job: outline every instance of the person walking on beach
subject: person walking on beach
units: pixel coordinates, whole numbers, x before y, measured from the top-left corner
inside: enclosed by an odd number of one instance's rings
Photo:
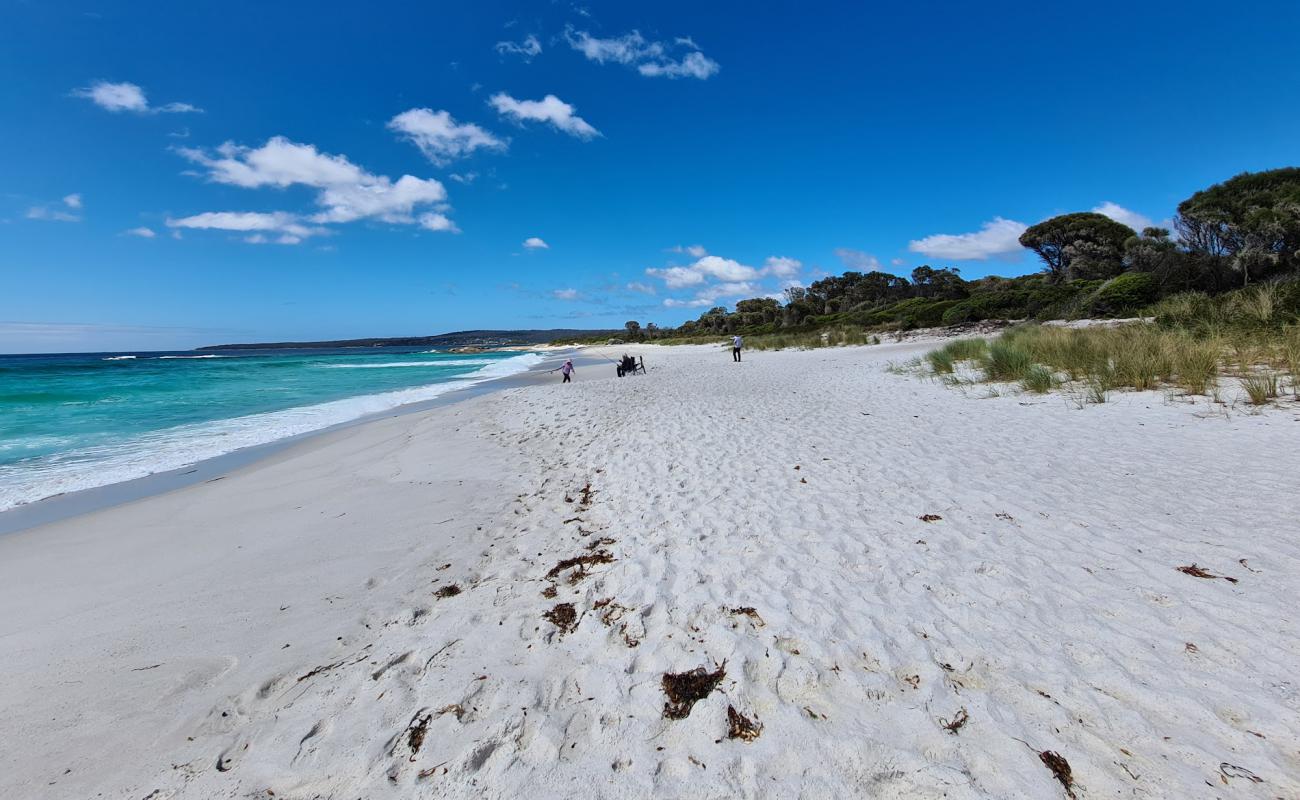
[[[566,360],[560,369],[562,376],[562,383],[567,383],[571,382],[571,377],[575,370],[575,368],[571,360]]]
[[[741,352],[743,344],[743,340],[741,335],[737,334],[732,338],[732,346],[733,362],[741,362]]]

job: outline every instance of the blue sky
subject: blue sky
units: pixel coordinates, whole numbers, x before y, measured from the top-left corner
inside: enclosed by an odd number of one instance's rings
[[[958,266],[966,276],[1023,274],[1037,266],[1013,241],[1022,227],[1058,213],[1102,208],[1126,221],[1162,221],[1191,192],[1241,172],[1296,164],[1300,125],[1294,40],[1300,7],[1289,3],[1009,3],[368,3],[19,3],[4,1],[0,29],[0,160],[0,352],[183,348],[212,342],[415,335],[478,327],[617,327],[630,318],[670,326],[719,305],[851,268],[908,272],[916,265]]]

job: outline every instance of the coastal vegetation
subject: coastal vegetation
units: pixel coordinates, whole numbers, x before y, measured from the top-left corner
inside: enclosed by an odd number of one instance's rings
[[[1053,217],[1027,229],[1019,241],[1039,257],[1044,267],[1036,274],[1007,278],[992,276],[966,281],[956,267],[919,266],[907,278],[879,271],[844,273],[786,289],[782,296],[740,300],[731,312],[719,305],[673,329],[630,322],[619,337],[634,341],[701,341],[741,333],[750,347],[777,346],[806,347],[864,343],[887,332],[992,321],[1106,318],[1163,315],[1167,321],[1178,316],[1178,327],[1202,331],[1223,326],[1225,318],[1244,314],[1292,320],[1300,306],[1300,167],[1240,175],[1196,193],[1179,204],[1170,228],[1148,227],[1139,232],[1098,213],[1082,212]],[[1260,284],[1276,284],[1277,290],[1266,295],[1239,291]]]
[[[949,384],[984,382],[1012,383],[1029,392],[1046,392],[1059,387],[1071,390],[1088,402],[1104,402],[1112,390],[1172,389],[1186,395],[1220,398],[1224,387],[1235,382],[1244,401],[1256,406],[1271,403],[1286,393],[1300,400],[1300,281],[1260,284],[1212,298],[1202,293],[1182,293],[1162,300],[1150,308],[1154,321],[1079,328],[1025,323],[1008,329],[991,342],[981,339],[958,339],[926,355],[925,367]]]

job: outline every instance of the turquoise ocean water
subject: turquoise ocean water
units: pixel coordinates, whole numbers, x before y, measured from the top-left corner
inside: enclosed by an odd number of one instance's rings
[[[193,464],[204,459],[326,427],[415,402],[431,399],[452,389],[526,370],[542,360],[537,354],[499,353],[460,355],[403,348],[342,349],[0,356],[0,510],[65,492],[111,484]]]

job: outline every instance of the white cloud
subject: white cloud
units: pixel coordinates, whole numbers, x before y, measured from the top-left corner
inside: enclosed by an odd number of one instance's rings
[[[522,42],[504,41],[498,42],[495,46],[496,51],[502,54],[517,55],[528,61],[543,51],[539,39],[534,35],[528,35]]]
[[[456,182],[467,185],[473,182],[478,176],[478,174],[474,172],[469,172],[462,174],[450,174],[449,177]]]
[[[429,160],[436,165],[443,166],[455,159],[469,155],[478,149],[504,150],[508,143],[473,123],[458,124],[448,111],[442,110],[435,112],[427,108],[413,108],[394,117],[388,124],[389,129],[397,132],[416,145]]]
[[[688,308],[713,305],[720,299],[742,299],[761,296],[776,296],[770,285],[764,286],[764,278],[777,278],[781,287],[802,284],[793,278],[803,269],[802,261],[784,256],[771,256],[766,259],[762,268],[757,268],[715,255],[704,255],[689,265],[647,269],[646,274],[662,280],[668,290],[693,289],[694,295],[691,299],[669,298],[664,300],[665,307]],[[639,291],[651,288],[640,284],[629,284],[628,289]]]
[[[835,248],[834,253],[843,263],[847,267],[854,270],[874,271],[880,269],[880,262],[875,256],[862,251],[849,248]]]
[[[1146,227],[1151,227],[1155,224],[1150,218],[1137,212],[1125,208],[1111,201],[1105,201],[1091,210],[1127,226],[1139,233]]]
[[[639,65],[637,69],[643,76],[652,77],[667,77],[673,79],[684,77],[691,77],[704,80],[717,73],[721,66],[715,61],[707,57],[701,52],[696,51],[687,54],[677,61],[669,59],[659,62],[650,62]]]
[[[445,214],[430,212],[419,215],[418,224],[424,229],[437,232],[443,232],[460,233],[459,228]]]
[[[250,243],[265,243],[273,239],[265,234],[278,234],[273,240],[281,244],[297,244],[309,237],[328,233],[327,229],[306,224],[297,216],[286,212],[206,212],[178,219],[167,219],[166,224],[172,228],[219,230],[250,233],[244,240]]]
[[[386,176],[371,174],[344,157],[321,153],[312,145],[294,143],[283,137],[274,137],[260,148],[249,148],[228,142],[217,148],[215,156],[201,149],[181,148],[177,151],[186,158],[207,168],[209,180],[246,188],[304,186],[317,189],[316,203],[322,210],[304,219],[314,224],[345,223],[363,219],[374,219],[393,224],[418,224],[430,230],[455,231],[455,226],[445,217],[447,192],[438,180],[404,175],[395,181]],[[416,217],[416,209],[423,206],[432,206],[432,212]]]
[[[73,96],[86,98],[105,110],[116,113],[125,111],[142,114],[165,113],[201,113],[203,110],[187,103],[174,102],[159,106],[151,106],[142,88],[135,84],[127,82],[114,83],[106,81],[98,81],[90,86],[73,90]]]
[[[523,247],[530,249],[549,249],[549,245],[545,241],[538,237],[528,237],[523,243]]]
[[[679,245],[669,249],[670,252],[689,255],[694,258],[700,258],[708,254],[706,248],[701,245],[680,246]]]
[[[725,281],[745,281],[757,278],[760,273],[755,268],[741,264],[731,259],[710,255],[697,260],[692,268],[708,276]]]
[[[665,298],[662,304],[666,307],[673,308],[695,308],[711,306],[713,301],[705,299],[684,300],[672,298]]]
[[[573,106],[562,101],[554,95],[548,94],[540,101],[518,100],[502,92],[492,96],[489,102],[501,115],[512,118],[515,122],[532,121],[546,122],[559,130],[582,139],[589,139],[601,135],[596,129],[576,114]]]
[[[77,209],[82,208],[82,199],[81,195],[77,193],[66,195],[62,200],[63,203],[70,208]]]
[[[936,234],[909,242],[909,250],[934,258],[961,260],[985,260],[992,256],[1016,253],[1022,250],[1018,237],[1027,229],[1026,225],[1017,221],[996,217],[983,225],[979,232],[960,234]]]
[[[646,270],[646,274],[662,279],[670,290],[705,283],[705,277],[702,273],[689,267],[669,267],[660,269],[652,268]]]
[[[574,301],[580,299],[581,295],[578,290],[571,288],[566,288],[564,289],[558,289],[553,291],[552,294],[555,298],[566,301]]]
[[[802,266],[802,262],[794,258],[772,256],[766,259],[762,272],[775,277],[788,279],[798,274]]]
[[[155,237],[156,233],[150,228],[142,226],[124,231],[124,235],[128,235],[151,239]]]
[[[754,296],[762,292],[762,288],[753,282],[743,281],[727,282],[714,285],[697,292],[696,300],[706,300],[711,302],[721,298],[743,299]]]
[[[636,30],[618,37],[598,38],[569,27],[564,34],[570,46],[590,60],[601,64],[611,62],[635,67],[640,74],[649,77],[666,77],[670,78],[691,77],[704,80],[717,73],[721,65],[703,54],[690,37],[678,37],[670,44],[648,40]],[[678,48],[686,48],[689,52],[676,59],[671,52]]]
[[[81,222],[81,216],[77,214],[59,208],[42,205],[40,206],[33,206],[28,209],[25,215],[26,218],[32,220],[66,222]]]
[[[630,291],[651,295],[657,294],[656,290],[653,286],[640,282],[629,282],[626,287]]]

